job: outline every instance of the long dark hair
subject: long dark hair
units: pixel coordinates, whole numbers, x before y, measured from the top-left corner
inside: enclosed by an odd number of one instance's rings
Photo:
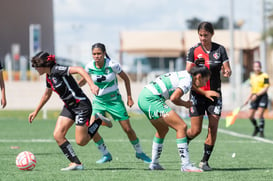
[[[55,55],[50,55],[48,52],[42,51],[38,53],[31,59],[32,67],[51,67],[55,65],[56,64]]]
[[[206,77],[211,76],[211,71],[205,66],[197,66],[199,65],[192,67],[189,72],[192,76],[196,76],[197,74],[201,74],[202,77]]]
[[[213,25],[209,22],[203,21],[205,22],[201,22],[199,25],[197,31],[198,29],[198,34],[201,29],[202,29],[206,31],[212,33],[210,34],[214,34],[214,29]]]
[[[106,50],[105,45],[101,43],[96,43],[92,45],[92,50],[94,50],[94,48],[98,48],[102,50],[103,53],[105,53],[106,58],[111,59],[107,53]]]

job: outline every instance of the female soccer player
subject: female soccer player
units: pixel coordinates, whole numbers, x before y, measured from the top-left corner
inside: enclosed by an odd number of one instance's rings
[[[0,81],[1,95],[1,102],[2,108],[5,108],[6,104],[7,104],[5,90],[5,83],[3,77],[3,71],[2,73],[3,68],[0,62]]]
[[[86,65],[85,69],[90,75],[95,84],[99,87],[99,92],[94,98],[92,102],[93,110],[91,121],[92,122],[96,113],[105,114],[105,111],[109,113],[116,122],[117,120],[127,135],[136,152],[136,158],[140,159],[147,163],[150,163],[151,159],[144,153],[141,147],[139,140],[130,124],[129,117],[121,96],[119,92],[118,86],[117,75],[124,80],[127,93],[127,104],[130,108],[134,103],[131,94],[130,80],[127,75],[122,69],[119,63],[118,63],[113,60],[107,55],[105,45],[101,43],[97,43],[92,46],[92,50],[93,60]],[[102,154],[102,158],[96,162],[98,163],[103,163],[113,160],[111,155],[105,146],[103,138],[97,133],[93,139],[99,150]],[[81,86],[85,84],[85,80],[81,79],[78,84]]]
[[[77,145],[83,146],[87,144],[97,131],[103,120],[109,128],[112,126],[111,121],[101,115],[97,114],[97,119],[88,127],[92,111],[92,107],[90,102],[86,95],[83,92],[71,74],[80,74],[88,83],[92,92],[97,95],[98,91],[98,87],[96,86],[82,67],[70,67],[58,65],[55,60],[55,56],[43,51],[42,51],[33,57],[31,61],[32,65],[37,71],[41,75],[46,74],[46,85],[47,87],[37,107],[34,112],[30,113],[28,119],[31,124],[38,113],[45,104],[50,98],[52,94],[52,90],[56,92],[64,102],[64,106],[61,113],[57,120],[55,129],[53,134],[56,141],[66,157],[71,162],[69,167],[61,169],[62,171],[73,170],[83,170],[83,166],[73,150],[72,146],[66,138],[66,134],[70,127],[75,123],[75,137]]]
[[[173,128],[176,132],[176,141],[178,149],[182,164],[181,167],[181,171],[186,172],[202,172],[202,169],[196,168],[190,163],[187,140],[186,133],[187,129],[187,125],[180,116],[165,103],[166,100],[170,100],[176,105],[185,107],[190,108],[192,104],[190,100],[186,101],[182,101],[181,97],[185,94],[191,89],[192,85],[199,87],[204,86],[210,77],[210,72],[207,67],[203,66],[196,66],[191,69],[189,74],[185,69],[185,71],[175,72],[168,73],[160,76],[153,81],[146,85],[139,95],[138,102],[139,107],[145,114],[157,131],[155,135],[153,140],[152,151],[152,161],[149,166],[149,170],[163,170],[164,168],[159,164],[159,160],[163,147],[164,139],[169,130],[169,127]]]
[[[211,76],[209,81],[207,82],[206,86],[199,88],[193,86],[190,96],[193,104],[191,108],[190,108],[191,126],[187,131],[187,136],[189,141],[194,138],[201,133],[202,127],[203,118],[206,112],[207,113],[209,122],[208,127],[208,132],[207,137],[205,141],[204,148],[203,157],[199,165],[199,167],[206,171],[212,170],[211,169],[208,162],[214,147],[216,141],[218,125],[219,120],[221,115],[222,107],[221,82],[220,75],[221,69],[224,77],[231,77],[231,72],[230,65],[226,51],[224,47],[216,43],[212,42],[212,37],[214,34],[214,29],[211,23],[207,22],[201,22],[198,27],[198,33],[200,42],[189,50],[187,56],[186,70],[190,71],[196,61],[203,62],[206,67],[208,67],[211,72]]]
[[[259,132],[259,137],[264,137],[264,127],[265,123],[264,116],[264,112],[267,107],[268,103],[268,96],[267,92],[269,88],[269,78],[268,74],[261,71],[261,62],[259,61],[254,61],[253,66],[253,72],[250,77],[251,92],[247,99],[245,103],[245,106],[251,100],[250,105],[249,118],[252,123],[254,126],[254,131],[252,135],[252,136],[256,136]],[[254,116],[257,111],[257,116],[259,120],[259,125],[258,127],[257,122]]]

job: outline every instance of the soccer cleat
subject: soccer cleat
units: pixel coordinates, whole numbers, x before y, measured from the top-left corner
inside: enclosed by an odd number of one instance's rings
[[[112,160],[112,157],[110,153],[109,153],[105,155],[103,155],[101,159],[96,161],[96,163],[100,164],[104,163],[109,162]]]
[[[256,136],[259,132],[259,128],[257,127],[255,127],[253,132],[252,136]]]
[[[203,172],[203,169],[193,166],[191,163],[187,163],[189,164],[183,165],[181,167],[181,171],[184,172]]]
[[[200,162],[199,164],[199,168],[200,168],[204,171],[211,171],[212,169],[209,165],[207,161],[203,162]]]
[[[84,170],[84,168],[82,164],[70,163],[68,167],[60,169],[62,170],[60,171],[65,171],[80,170]]]
[[[100,119],[102,122],[102,124],[110,128],[113,126],[111,120],[107,118],[101,114],[100,113],[96,113],[95,116],[95,120]]]
[[[150,163],[149,168],[151,170],[166,170],[158,163]]]
[[[143,160],[145,163],[151,163],[151,159],[144,153],[143,152],[141,153],[136,153],[136,158]]]

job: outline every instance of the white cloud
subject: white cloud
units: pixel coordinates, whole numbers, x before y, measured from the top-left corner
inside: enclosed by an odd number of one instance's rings
[[[54,0],[55,33],[56,53],[64,56],[70,53],[63,47],[71,46],[71,44],[81,42],[87,42],[90,44],[98,42],[102,42],[106,44],[110,53],[116,58],[118,58],[117,50],[119,49],[119,34],[121,30],[183,30],[187,29],[186,20],[196,17],[202,20],[215,21],[221,16],[229,16],[229,1],[225,0],[209,0],[205,1],[195,0],[135,0],[102,0],[98,1],[82,0]],[[250,31],[259,31],[261,18],[259,18],[260,12],[259,8],[260,0],[242,0],[238,1],[234,0],[234,16],[235,20],[244,20],[243,29]]]

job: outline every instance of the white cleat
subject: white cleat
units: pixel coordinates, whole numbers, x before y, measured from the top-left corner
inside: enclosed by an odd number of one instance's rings
[[[181,171],[184,172],[203,172],[203,170],[197,167],[196,167],[189,163],[189,164],[184,165],[181,167]]]
[[[70,163],[68,167],[60,169],[62,170],[60,171],[65,171],[80,170],[84,170],[84,168],[82,164]]]
[[[166,170],[158,163],[150,163],[149,168],[151,170]]]

